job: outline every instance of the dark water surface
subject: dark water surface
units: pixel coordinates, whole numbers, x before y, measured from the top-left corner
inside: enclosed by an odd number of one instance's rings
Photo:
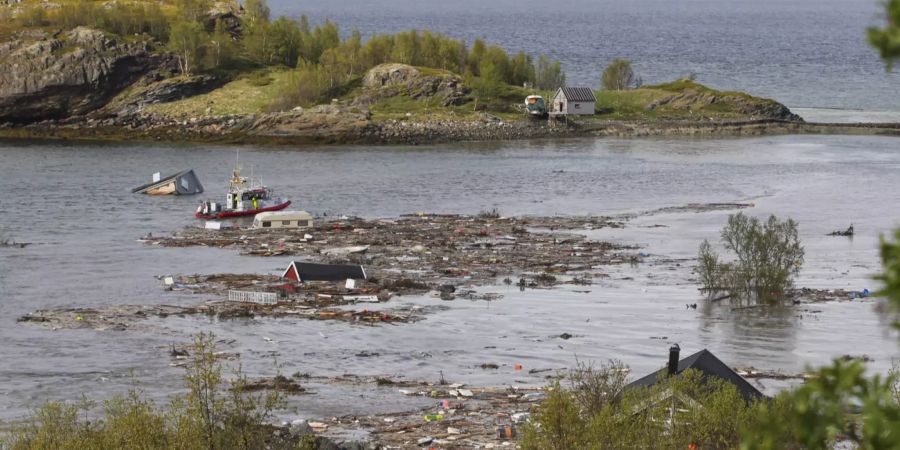
[[[313,22],[335,20],[345,32],[357,27],[364,35],[426,28],[471,41],[480,36],[509,50],[546,54],[563,62],[570,85],[599,86],[599,74],[612,59],[619,57],[633,59],[637,73],[648,83],[667,82],[693,72],[700,82],[722,89],[739,90],[776,99],[792,107],[855,109],[882,111],[900,111],[900,73],[889,74],[875,52],[865,44],[865,30],[870,26],[882,24],[880,3],[876,0],[564,0],[553,2],[535,0],[455,1],[418,0],[315,0],[311,1],[269,0],[274,13],[295,16],[307,13]]]
[[[505,285],[481,290],[505,295],[498,302],[441,301],[427,296],[396,298],[391,303],[450,306],[415,324],[376,327],[290,319],[261,319],[220,322],[200,317],[145,320],[146,331],[47,331],[17,325],[15,318],[38,308],[125,304],[194,304],[204,297],[163,291],[156,275],[229,272],[278,273],[288,259],[241,257],[234,251],[202,248],[164,249],[135,242],[141,235],[173,232],[191,224],[197,197],[145,197],[128,192],[155,172],[193,167],[211,195],[220,195],[235,155],[235,147],[150,145],[80,145],[0,142],[0,227],[17,240],[35,243],[24,249],[0,249],[0,419],[11,419],[47,399],[77,399],[81,393],[102,397],[127,390],[133,375],[147,392],[160,398],[180,389],[180,369],[169,368],[168,344],[187,342],[194,331],[207,329],[236,342],[222,349],[240,352],[247,373],[272,375],[276,358],[284,373],[395,375],[436,380],[440,370],[451,380],[478,384],[543,383],[541,376],[513,372],[513,363],[539,369],[571,366],[575,359],[621,358],[640,374],[663,365],[668,344],[678,341],[687,353],[707,347],[731,364],[792,371],[845,354],[869,354],[872,368],[883,372],[900,353],[896,336],[887,332],[874,310],[876,300],[836,302],[778,313],[733,313],[724,308],[689,310],[683,305],[699,301],[690,262],[702,238],[715,238],[728,212],[660,214],[637,217],[626,228],[592,231],[594,237],[638,245],[650,255],[642,265],[604,268],[609,275],[588,287],[519,292]],[[748,214],[791,216],[799,221],[807,258],[798,285],[819,288],[874,289],[870,277],[880,269],[876,249],[879,234],[900,226],[900,156],[896,137],[785,136],[748,139],[572,140],[412,147],[280,149],[242,148],[241,161],[304,210],[379,217],[417,211],[474,213],[495,206],[505,214],[618,214],[700,202],[755,202]],[[318,386],[319,395],[302,397],[300,415],[399,409],[390,391]],[[859,234],[853,239],[826,237],[826,233],[852,224]],[[489,362],[502,365],[498,371],[484,371],[477,366]],[[378,357],[356,358],[362,350],[380,353]],[[552,337],[564,332],[576,335],[567,341]],[[770,393],[780,385],[764,385]]]

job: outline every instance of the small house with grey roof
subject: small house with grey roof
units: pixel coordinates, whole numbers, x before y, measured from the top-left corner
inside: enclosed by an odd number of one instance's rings
[[[552,98],[549,114],[553,116],[582,115],[593,115],[595,112],[596,98],[592,90],[586,87],[560,87]]]

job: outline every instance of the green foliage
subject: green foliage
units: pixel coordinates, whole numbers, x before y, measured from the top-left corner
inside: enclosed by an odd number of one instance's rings
[[[736,260],[732,262],[722,262],[707,240],[701,244],[698,257],[699,263],[697,270],[704,289],[709,293],[725,292],[736,300],[775,302],[782,299],[786,290],[790,287],[803,262],[804,252],[799,240],[797,223],[790,219],[781,221],[773,215],[765,223],[756,218],[739,213],[730,216],[721,236],[725,249],[735,254]]]
[[[282,65],[286,67],[296,67],[303,45],[304,37],[297,23],[294,21],[282,16],[273,22],[270,27],[272,45],[271,58],[268,62]]]
[[[48,23],[46,11],[43,5],[39,4],[30,4],[23,6],[17,17],[18,22],[23,26],[30,27],[38,27],[46,25]]]
[[[894,231],[894,238],[892,242],[882,238],[880,246],[881,257],[884,271],[878,278],[884,283],[884,287],[879,294],[887,298],[889,302],[889,313],[893,314],[895,318],[900,314],[900,229]],[[900,327],[900,321],[895,320],[895,326]]]
[[[260,22],[268,22],[270,19],[270,14],[271,12],[266,0],[245,0],[244,4],[244,8],[246,12],[246,20],[248,25],[252,26]]]
[[[889,70],[891,70],[894,62],[900,58],[900,0],[886,0],[884,3],[886,19],[886,24],[884,28],[872,27],[868,29],[868,40],[870,44],[879,51],[881,57],[885,62]]]
[[[217,20],[212,34],[209,38],[207,50],[205,53],[207,58],[206,66],[214,68],[227,67],[231,67],[237,59],[238,55],[238,46],[231,34],[227,29],[225,22],[221,20]]]
[[[583,412],[592,416],[598,414],[606,407],[616,405],[621,399],[627,382],[628,367],[619,360],[610,360],[596,367],[591,363],[577,361],[576,367],[569,372],[568,377],[572,394],[576,402]]]
[[[272,420],[272,411],[283,404],[277,391],[257,396],[244,393],[245,379],[238,368],[235,379],[227,389],[222,376],[222,366],[218,363],[213,334],[200,333],[196,336],[192,350],[192,359],[185,377],[187,393],[173,398],[167,408],[161,408],[145,398],[140,390],[132,390],[127,395],[115,397],[103,403],[102,416],[94,419],[91,414],[95,404],[85,399],[75,404],[51,402],[38,409],[22,424],[13,427],[3,444],[11,450],[37,450],[41,449],[82,450],[123,449],[127,450],[184,449],[220,449],[297,448],[295,443],[281,441],[274,437],[267,423]]]
[[[566,78],[559,61],[551,62],[546,56],[540,55],[535,66],[535,74],[534,85],[537,89],[546,90],[554,90],[560,87],[564,87]]]
[[[579,409],[571,393],[562,389],[559,383],[555,382],[548,389],[548,398],[538,406],[532,416],[532,422],[525,426],[520,448],[527,450],[566,450],[580,448],[588,448],[586,445],[587,423],[580,415]]]
[[[623,390],[599,403],[587,402],[594,405],[588,408],[578,400],[577,388],[571,391],[563,390],[557,382],[550,387],[548,397],[535,411],[532,422],[525,426],[522,443],[523,450],[593,448],[661,449],[688,448],[692,444],[698,448],[735,449],[740,445],[741,430],[755,425],[757,417],[754,413],[765,403],[747,403],[733,385],[717,378],[704,378],[700,372],[688,370],[676,377],[664,378],[654,387]],[[623,366],[619,363],[610,363],[594,373],[609,375],[601,383],[613,390],[625,383],[617,373]]]
[[[330,81],[329,76],[319,65],[302,63],[300,67],[289,75],[289,79],[270,109],[278,111],[288,110],[296,106],[302,106],[307,107],[323,101],[327,99]]]
[[[637,87],[638,81],[632,68],[631,61],[626,59],[616,59],[606,67],[601,76],[601,84],[604,90],[625,90]]]
[[[201,23],[204,19],[212,4],[212,0],[175,0],[174,3],[175,4],[179,19],[185,21],[191,21]]]
[[[169,36],[168,48],[178,58],[179,68],[183,75],[189,75],[197,69],[203,55],[204,47],[206,40],[206,35],[202,27],[198,22],[190,21],[180,21],[172,25]]]
[[[76,0],[66,4],[57,11],[51,22],[55,26],[70,28],[81,26],[95,27],[108,32],[123,36],[145,33],[156,39],[163,41],[167,39],[169,30],[169,21],[158,4],[154,2],[117,2],[106,5],[90,0]]]
[[[771,408],[758,410],[758,420],[744,432],[744,443],[741,448],[748,450],[762,450],[792,448],[831,448],[839,438],[854,443],[859,449],[891,449],[900,448],[900,401],[895,395],[898,384],[896,372],[885,378],[879,376],[865,377],[863,364],[855,361],[847,362],[836,360],[832,365],[819,369],[807,383],[795,390],[782,393],[775,403],[783,408],[782,414],[771,414]]]

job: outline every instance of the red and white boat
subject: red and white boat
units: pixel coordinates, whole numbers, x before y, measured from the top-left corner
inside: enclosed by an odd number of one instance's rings
[[[291,204],[290,200],[283,199],[274,195],[274,190],[264,186],[258,185],[251,180],[240,175],[240,167],[235,167],[232,176],[224,204],[215,202],[206,201],[199,206],[195,215],[199,219],[212,220],[251,216],[264,212],[283,210]]]

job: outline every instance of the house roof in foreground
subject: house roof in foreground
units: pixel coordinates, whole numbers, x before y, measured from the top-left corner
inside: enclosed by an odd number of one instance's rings
[[[745,400],[751,400],[765,397],[761,392],[708,350],[704,349],[680,360],[678,363],[677,374],[689,369],[694,369],[700,371],[704,378],[711,376],[720,378],[734,385]],[[633,382],[625,388],[648,387],[655,385],[659,380],[659,375],[667,369],[663,368]]]

